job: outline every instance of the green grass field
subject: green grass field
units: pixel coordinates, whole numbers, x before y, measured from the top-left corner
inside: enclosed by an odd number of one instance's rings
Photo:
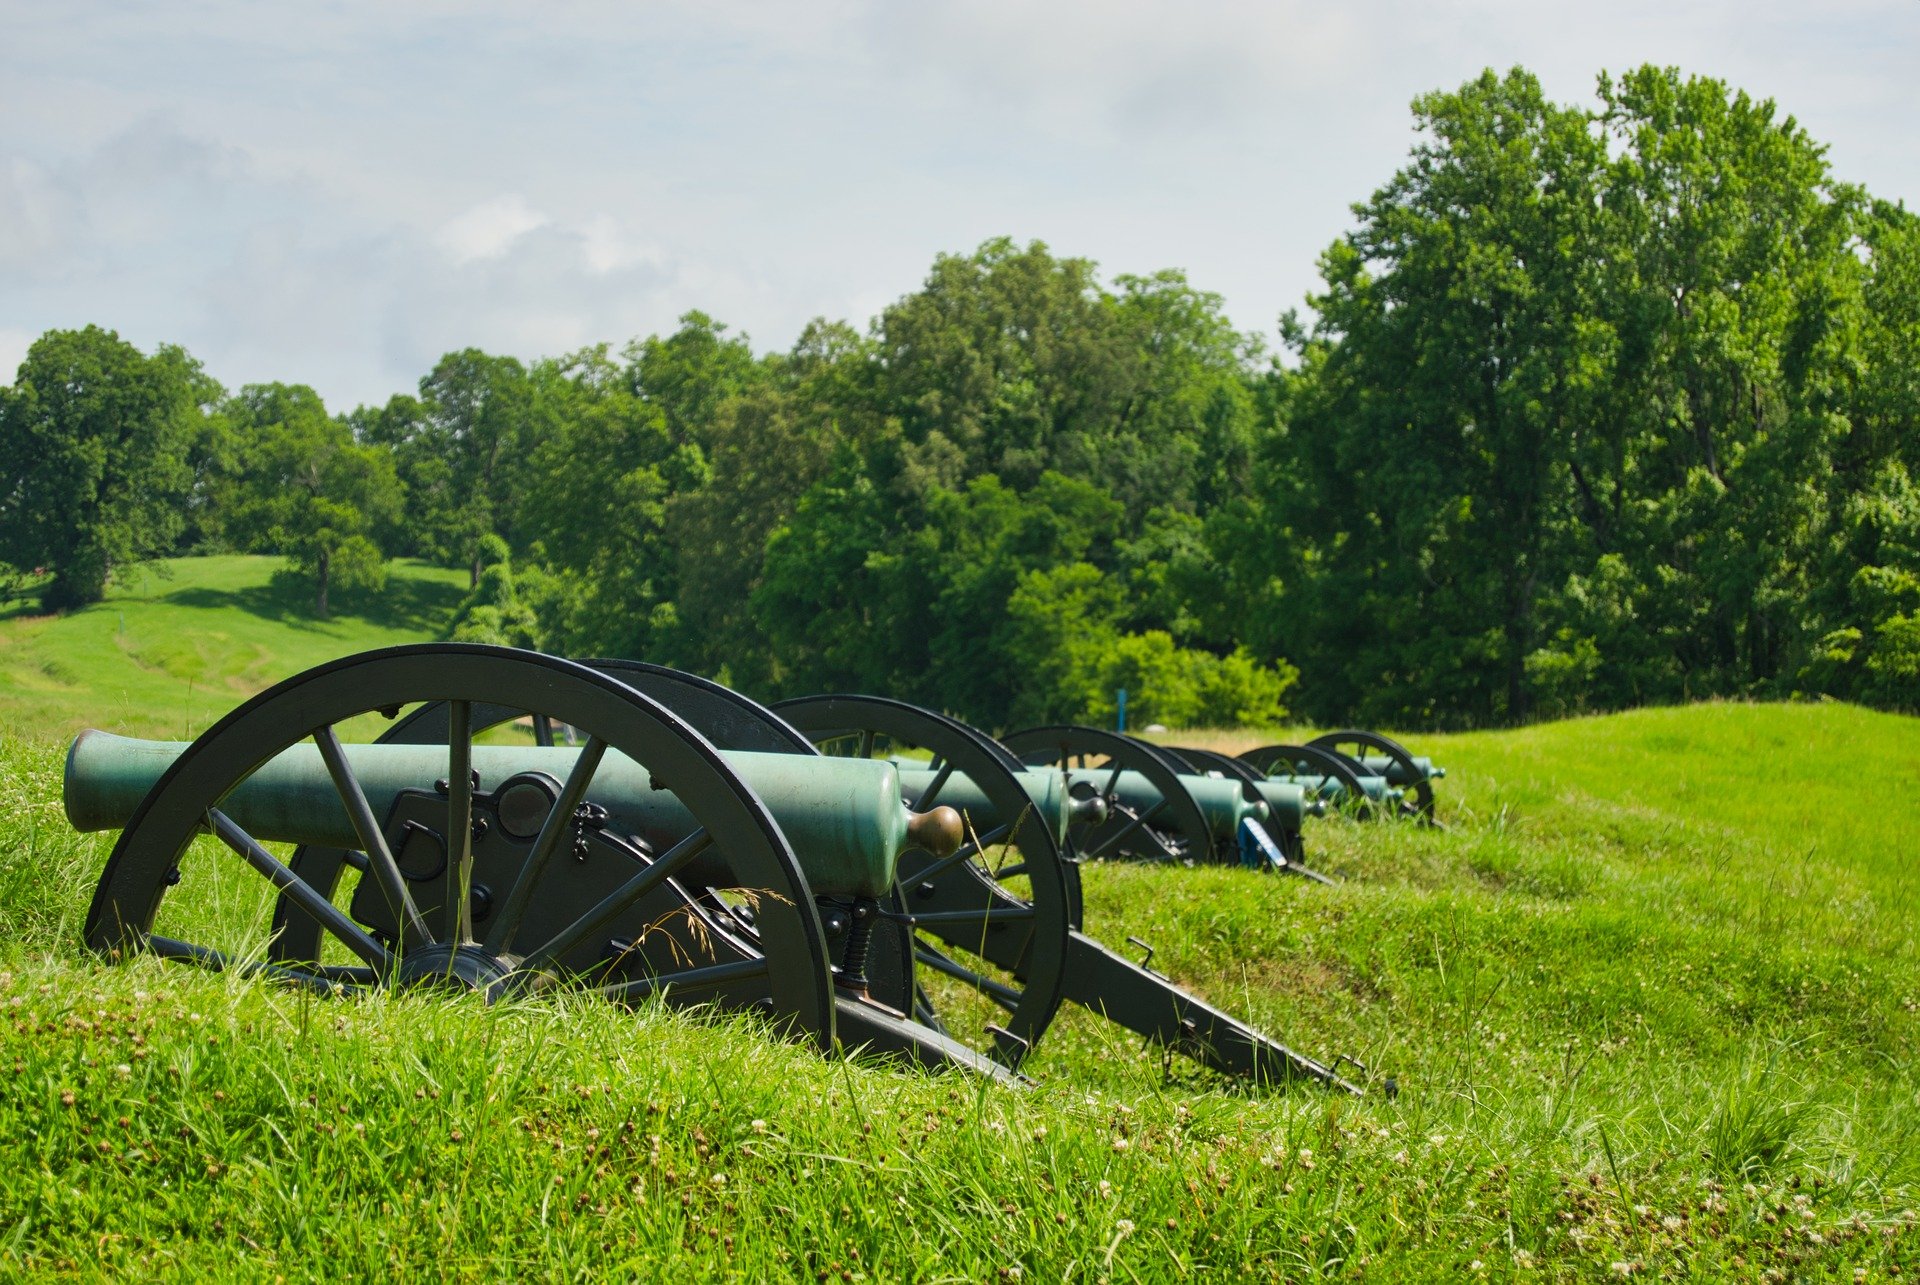
[[[69,620],[0,623],[0,1271],[17,1277],[1040,1280],[1300,1279],[1451,1280],[1892,1280],[1920,1271],[1920,968],[1912,933],[1920,907],[1920,722],[1837,705],[1705,705],[1413,741],[1446,765],[1442,831],[1321,819],[1307,839],[1336,889],[1227,869],[1089,868],[1089,931],[1115,944],[1134,933],[1156,946],[1155,965],[1309,1053],[1355,1055],[1401,1088],[1356,1100],[1309,1089],[1251,1093],[1159,1055],[1084,1013],[1065,1014],[1028,1065],[1038,1084],[1025,1092],[824,1059],[768,1039],[751,1024],[558,999],[494,1007],[416,994],[337,1002],[143,960],[110,967],[77,948],[78,927],[110,837],[73,835],[59,810],[61,742],[79,722],[177,735],[256,687],[335,652],[422,634],[458,580],[420,571],[418,608],[318,627],[247,605],[247,568],[217,559]],[[204,657],[205,700],[147,647]],[[57,688],[32,684],[47,657],[76,666]],[[218,572],[231,589],[180,600]]]
[[[167,560],[142,568],[130,583],[115,585],[101,604],[61,617],[37,617],[30,601],[0,611],[0,737],[96,727],[132,734],[177,737],[197,733],[245,697],[282,678],[343,654],[439,637],[466,589],[466,574],[404,561],[392,563],[386,592],[366,603],[349,598],[325,621],[311,615],[311,590],[273,577],[284,560],[257,555]]]

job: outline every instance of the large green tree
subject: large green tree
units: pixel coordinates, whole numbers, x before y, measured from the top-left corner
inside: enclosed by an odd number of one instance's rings
[[[384,447],[357,442],[347,421],[329,416],[318,394],[306,386],[271,384],[244,387],[226,406],[225,417],[246,445],[227,531],[244,548],[286,555],[291,573],[307,583],[318,616],[330,615],[333,594],[340,590],[378,590],[385,584],[386,558],[378,538],[399,521],[403,492],[390,454]]]
[[[1282,611],[1252,625],[1267,650],[1306,659],[1306,695],[1316,710],[1359,710],[1374,718],[1508,718],[1526,713],[1525,659],[1537,644],[1537,604],[1554,577],[1565,533],[1562,497],[1573,426],[1590,417],[1612,338],[1594,303],[1601,143],[1584,112],[1550,104],[1533,76],[1518,71],[1417,100],[1414,111],[1423,135],[1410,164],[1357,211],[1361,224],[1322,258],[1327,290],[1312,301],[1319,316],[1291,400],[1289,429],[1272,440],[1262,477],[1275,504],[1271,520],[1253,532],[1253,562],[1291,578]]]
[[[449,566],[465,567],[476,585],[482,568],[482,540],[496,532],[519,545],[518,498],[526,479],[526,460],[539,441],[528,370],[520,361],[470,348],[446,354],[420,382],[418,397],[397,396],[378,411],[361,410],[351,419],[362,440],[390,448],[408,496],[408,551]]]
[[[676,561],[673,633],[658,640],[673,663],[686,665],[760,691],[771,690],[782,665],[753,607],[753,595],[762,583],[767,541],[774,530],[791,518],[801,497],[827,476],[850,436],[845,422],[856,410],[870,349],[850,327],[817,321],[808,327],[792,351],[751,389],[717,403],[714,421],[705,434],[711,476],[704,486],[680,489],[666,501],[664,537]]]
[[[877,321],[868,416],[898,425],[903,474],[948,487],[989,472],[1021,491],[1049,469],[1093,483],[1118,499],[1134,524],[1156,505],[1190,510],[1231,490],[1253,436],[1252,406],[1244,386],[1255,344],[1224,321],[1219,297],[1194,290],[1178,272],[1119,279],[1117,292],[1104,288],[1091,261],[1055,257],[1044,244],[998,239],[967,256],[941,255],[920,290],[888,307]]]
[[[179,348],[162,347],[148,357],[110,331],[91,326],[81,330],[48,331],[31,346],[11,388],[0,390],[0,561],[28,570],[44,568],[53,575],[43,594],[43,604],[52,611],[99,601],[112,574],[137,561],[172,552],[185,527],[186,502],[193,479],[187,456],[201,411],[198,398],[209,386],[193,361]]]
[[[1276,602],[1256,641],[1302,661],[1308,707],[1323,716],[1464,723],[1521,719],[1537,711],[1779,689],[1806,665],[1811,574],[1841,506],[1829,482],[1855,406],[1863,273],[1857,192],[1832,182],[1821,151],[1792,120],[1716,81],[1646,67],[1601,85],[1597,110],[1551,104],[1528,73],[1492,74],[1415,104],[1423,136],[1408,166],[1358,210],[1359,227],[1327,252],[1314,330],[1299,341],[1300,365],[1276,376],[1285,419],[1262,453],[1264,514],[1229,505],[1213,531],[1248,595]]]

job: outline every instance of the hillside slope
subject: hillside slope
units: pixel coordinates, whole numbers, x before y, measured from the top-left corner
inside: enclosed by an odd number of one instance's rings
[[[114,586],[103,603],[59,617],[35,616],[25,603],[0,616],[0,736],[69,733],[89,725],[130,734],[178,736],[195,734],[246,696],[305,668],[351,652],[439,637],[466,588],[466,575],[405,560],[391,563],[388,586],[375,600],[346,602],[329,620],[315,618],[307,587],[274,580],[285,561],[260,555],[172,559],[141,569],[131,583]]]
[[[1222,868],[1088,867],[1088,930],[1118,948],[1130,934],[1155,947],[1154,965],[1306,1051],[1369,1063],[1373,1093],[1357,1102],[1310,1089],[1251,1093],[1162,1057],[1083,1011],[1067,1011],[1032,1060],[1029,1094],[830,1061],[767,1039],[747,1025],[556,998],[493,1008],[417,994],[328,1004],[257,982],[142,961],[111,967],[76,948],[77,926],[111,837],[72,835],[59,812],[60,727],[0,747],[0,1257],[8,1271],[190,1279],[333,1276],[978,1279],[1621,1279],[1894,1279],[1920,1268],[1920,959],[1917,954],[1920,722],[1846,707],[1714,705],[1577,720],[1508,732],[1411,739],[1447,766],[1440,831],[1323,819],[1307,835],[1315,860],[1344,880],[1331,888]]]

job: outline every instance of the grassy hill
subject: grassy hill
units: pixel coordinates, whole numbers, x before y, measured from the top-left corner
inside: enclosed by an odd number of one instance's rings
[[[65,733],[90,725],[129,734],[179,736],[198,732],[246,696],[321,661],[372,648],[439,637],[466,588],[466,574],[408,561],[393,562],[386,590],[374,600],[347,600],[329,620],[314,618],[308,587],[273,577],[285,561],[256,555],[173,559],[144,567],[130,583],[113,586],[104,602],[62,617],[35,616],[27,602],[0,613],[0,737],[34,730]]]
[[[1156,947],[1155,965],[1308,1052],[1355,1055],[1401,1088],[1354,1101],[1311,1090],[1250,1093],[1161,1057],[1084,1012],[1065,1015],[1032,1059],[1030,1093],[829,1061],[768,1040],[750,1025],[562,999],[494,1008],[414,994],[338,1003],[144,960],[110,967],[76,949],[77,924],[110,843],[66,829],[57,798],[62,737],[88,694],[76,681],[0,744],[0,1269],[30,1276],[818,1279],[958,1279],[1885,1280],[1920,1272],[1920,960],[1917,953],[1920,722],[1836,705],[1705,705],[1415,741],[1451,769],[1441,794],[1445,831],[1322,819],[1307,836],[1334,889],[1228,869],[1088,868],[1089,931],[1116,945],[1133,933]],[[222,686],[196,723],[252,685],[405,621],[305,624],[220,600],[202,614],[165,601],[205,567],[136,601],[154,641],[228,633],[201,653]],[[93,662],[125,684],[120,726],[177,731],[184,678],[137,662],[109,628]],[[0,622],[0,682],[18,683],[21,630],[71,625]]]

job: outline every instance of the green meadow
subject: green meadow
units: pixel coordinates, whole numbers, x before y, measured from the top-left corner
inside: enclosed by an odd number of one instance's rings
[[[70,618],[0,617],[0,1274],[36,1279],[1289,1280],[1902,1280],[1920,1270],[1920,965],[1912,935],[1920,910],[1920,721],[1839,705],[1696,705],[1409,741],[1445,765],[1439,830],[1327,818],[1308,823],[1312,859],[1343,882],[1331,888],[1231,869],[1101,866],[1085,870],[1090,933],[1152,943],[1155,966],[1306,1052],[1364,1063],[1365,1098],[1305,1087],[1252,1091],[1163,1056],[1085,1012],[1065,1012],[1029,1063],[1026,1091],[822,1057],[772,1039],[751,1021],[554,997],[495,1006],[417,993],[338,1001],[143,959],[111,966],[80,949],[79,925],[112,836],[73,834],[59,806],[63,743],[81,725],[172,737],[202,727],[251,691],[332,655],[435,635],[465,581],[457,574],[400,566],[381,611],[316,623],[273,587],[266,558],[179,563]]]
[[[37,616],[30,601],[0,608],[0,738],[71,732],[91,725],[132,735],[179,737],[199,732],[247,696],[291,674],[348,653],[438,637],[467,588],[467,575],[407,560],[391,562],[386,591],[364,602],[348,597],[327,620],[313,617],[309,586],[274,576],[286,563],[275,557],[235,555],[158,561],[138,570],[130,582],[112,586],[105,602],[59,617]]]

